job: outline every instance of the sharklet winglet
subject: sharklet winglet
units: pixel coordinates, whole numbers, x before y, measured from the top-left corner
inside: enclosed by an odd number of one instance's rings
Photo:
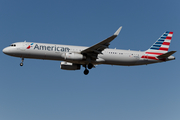
[[[122,28],[122,26],[120,27],[119,28],[114,34],[114,35],[118,36]]]

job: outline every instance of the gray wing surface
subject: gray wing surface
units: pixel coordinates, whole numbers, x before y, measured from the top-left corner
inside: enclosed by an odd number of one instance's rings
[[[103,50],[107,48],[109,47],[107,46],[109,46],[111,41],[117,37],[120,32],[122,28],[122,27],[123,26],[119,27],[119,29],[110,37],[92,46],[82,51],[81,50],[81,54],[85,54],[83,55],[94,57],[96,60],[97,55],[102,53]]]

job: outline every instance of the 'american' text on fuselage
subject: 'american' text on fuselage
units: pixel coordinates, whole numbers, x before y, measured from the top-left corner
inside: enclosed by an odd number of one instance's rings
[[[56,46],[50,46],[40,45],[36,44],[34,48],[35,49],[42,50],[55,51],[68,52],[69,52],[70,48],[66,47],[61,47],[54,45]]]

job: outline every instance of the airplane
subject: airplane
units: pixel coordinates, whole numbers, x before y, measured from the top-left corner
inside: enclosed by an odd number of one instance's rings
[[[61,69],[66,70],[80,70],[82,65],[85,68],[84,73],[86,76],[89,72],[88,68],[89,69],[95,68],[95,66],[100,64],[117,65],[127,66],[144,65],[155,63],[165,62],[168,61],[173,60],[176,58],[175,57],[171,55],[173,54],[177,51],[172,51],[168,52],[169,47],[173,34],[173,32],[165,31],[162,35],[148,50],[144,51],[120,50],[122,49],[109,49],[110,42],[116,38],[119,34],[122,28],[122,26],[118,28],[118,29],[113,35],[106,39],[90,47],[76,46],[69,45],[53,44],[30,42],[23,41],[25,42],[19,42],[13,43],[9,46],[3,49],[3,53],[12,56],[21,58],[21,61],[20,66],[23,66],[24,58],[40,59],[49,60],[54,60],[61,61],[60,66]]]

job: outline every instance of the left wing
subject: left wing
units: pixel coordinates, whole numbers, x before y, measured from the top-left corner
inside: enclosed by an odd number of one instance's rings
[[[115,34],[110,37],[92,46],[82,51],[81,50],[81,54],[83,54],[90,57],[94,57],[96,60],[97,55],[102,53],[103,50],[107,48],[109,47],[107,46],[109,46],[111,41],[115,38],[117,37],[120,32],[122,28],[122,27],[123,26],[119,27],[119,29],[114,33]]]

